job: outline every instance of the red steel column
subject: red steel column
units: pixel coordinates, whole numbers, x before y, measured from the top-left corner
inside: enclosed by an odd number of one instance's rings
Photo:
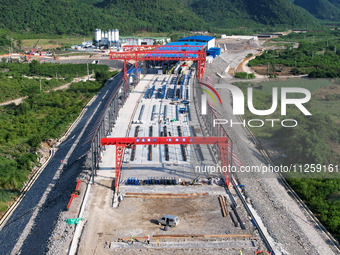
[[[220,154],[221,165],[221,169],[223,170],[224,175],[226,179],[226,184],[229,189],[230,180],[229,171],[229,158],[228,149],[228,145],[227,143],[225,144],[219,144]]]
[[[126,80],[126,93],[128,91],[128,87],[127,72],[127,60],[124,60],[124,80]]]
[[[122,164],[123,156],[126,145],[116,145],[116,157],[115,174],[115,191],[118,188],[119,182],[120,173]]]
[[[127,77],[127,60],[124,60],[124,79],[128,78]]]

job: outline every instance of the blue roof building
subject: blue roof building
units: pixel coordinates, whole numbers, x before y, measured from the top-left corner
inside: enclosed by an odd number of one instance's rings
[[[207,44],[207,49],[211,48],[216,46],[216,41],[215,37],[199,35],[194,35],[196,36],[193,36],[182,38],[178,40],[179,42],[183,41],[192,42],[201,42]]]
[[[206,44],[206,42],[201,42],[185,41],[179,41],[175,42],[171,42],[165,45],[176,46],[183,46],[185,45],[190,46],[203,46],[203,48]]]

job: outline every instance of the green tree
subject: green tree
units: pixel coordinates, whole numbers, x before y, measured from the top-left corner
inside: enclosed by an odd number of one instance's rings
[[[31,60],[33,61],[29,64],[30,72],[33,75],[37,75],[39,72],[39,68],[40,64],[39,61],[35,60]]]

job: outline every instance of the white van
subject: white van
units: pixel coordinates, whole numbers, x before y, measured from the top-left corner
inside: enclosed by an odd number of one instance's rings
[[[163,217],[158,220],[160,226],[161,225],[168,225],[172,227],[178,226],[179,222],[179,220],[178,216],[170,215],[164,215]]]

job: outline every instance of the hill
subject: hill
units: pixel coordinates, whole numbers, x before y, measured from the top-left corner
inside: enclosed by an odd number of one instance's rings
[[[123,25],[125,31],[129,30],[165,32],[169,32],[173,30],[198,30],[206,28],[206,23],[193,12],[184,6],[173,0],[145,0],[141,1],[133,0],[104,0],[104,1],[95,5],[97,7],[103,10],[115,20],[118,27],[122,28]]]
[[[253,27],[261,25],[274,27],[275,26],[305,27],[316,25],[317,23],[313,17],[307,12],[301,8],[296,6],[290,0],[279,0],[275,1],[269,0],[256,0],[258,1],[250,0],[179,0],[182,4],[188,7],[200,17],[210,24],[219,27],[227,27],[244,26]]]
[[[118,28],[124,33],[129,34],[138,31],[163,32],[169,32],[181,30],[212,30],[238,27],[242,26],[255,28],[259,26],[272,28],[278,25],[284,27],[306,28],[317,24],[316,20],[306,11],[296,6],[289,0],[210,0],[125,0],[57,0],[53,1],[45,0],[26,0],[10,1],[0,0],[0,28],[15,31],[55,34],[90,34],[97,26],[103,29]],[[328,0],[336,2],[339,0]]]
[[[340,21],[340,0],[294,0],[294,4],[299,6],[305,9],[309,12],[314,16],[319,19],[330,21]]]
[[[119,0],[104,0],[106,1],[90,0],[85,1],[77,0],[58,0],[54,1],[42,0],[30,0],[6,1],[0,0],[0,7],[2,11],[0,14],[0,28],[7,29],[14,31],[20,31],[40,33],[63,34],[88,34],[93,32],[96,27],[104,29],[119,28],[126,33],[144,30],[160,32],[161,31],[200,29],[204,27],[205,23],[202,19],[198,18],[192,11],[180,5],[176,1],[164,0],[158,1],[146,0],[142,1],[130,0],[125,1]]]

